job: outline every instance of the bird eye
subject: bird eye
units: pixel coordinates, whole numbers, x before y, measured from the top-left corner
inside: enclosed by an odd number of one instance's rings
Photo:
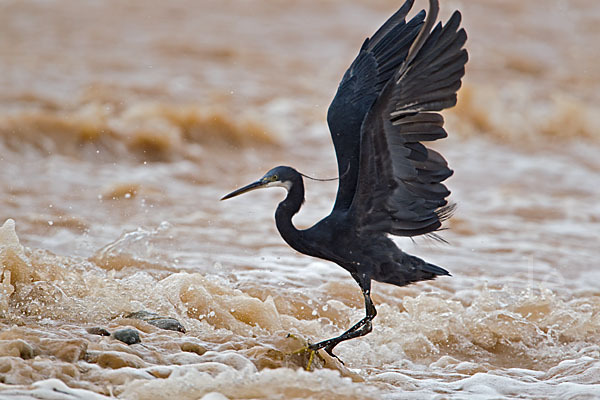
[[[273,175],[271,179],[273,180],[271,181],[277,181],[278,180],[278,176],[277,175]]]

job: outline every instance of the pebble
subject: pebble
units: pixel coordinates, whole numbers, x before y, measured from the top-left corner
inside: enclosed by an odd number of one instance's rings
[[[183,333],[187,333],[185,327],[177,320],[173,318],[162,316],[155,313],[142,310],[142,311],[133,312],[125,316],[127,318],[138,319],[146,322],[161,329],[175,331]]]
[[[94,335],[106,336],[110,336],[111,335],[109,331],[104,328],[100,327],[91,327],[86,329],[87,332]]]
[[[115,331],[112,335],[112,337],[129,345],[141,343],[141,339],[137,330],[129,328],[124,328],[126,329],[122,329]]]
[[[175,331],[183,333],[186,333],[186,329],[180,322],[175,319],[171,318],[161,318],[159,319],[155,319],[147,321],[148,323],[157,327],[161,329]]]

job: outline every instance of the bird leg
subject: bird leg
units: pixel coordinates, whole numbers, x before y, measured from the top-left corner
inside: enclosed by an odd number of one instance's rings
[[[312,351],[317,351],[320,349],[324,349],[330,356],[334,357],[344,364],[336,355],[332,352],[335,346],[344,341],[365,335],[372,331],[372,324],[371,322],[377,314],[377,312],[370,297],[370,289],[362,290],[365,301],[366,316],[338,337],[333,338],[319,342],[315,344],[309,344],[308,349]]]

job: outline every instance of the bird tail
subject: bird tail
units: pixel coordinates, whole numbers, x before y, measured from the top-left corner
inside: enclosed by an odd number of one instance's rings
[[[392,284],[398,286],[405,286],[415,282],[435,279],[437,276],[450,275],[448,271],[435,265],[428,263],[417,257],[403,253],[400,261],[396,263],[387,263],[380,265],[373,279],[377,281]]]

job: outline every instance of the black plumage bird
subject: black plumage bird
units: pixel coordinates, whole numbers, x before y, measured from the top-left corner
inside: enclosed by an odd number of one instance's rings
[[[259,180],[225,196],[222,200],[259,188],[278,186],[287,188],[287,196],[278,206],[275,215],[277,228],[285,241],[299,252],[334,262],[347,270],[360,286],[365,300],[366,316],[340,336],[309,345],[310,351],[325,349],[331,356],[334,347],[343,341],[364,335],[371,331],[376,311],[370,296],[371,280],[402,286],[415,282],[434,279],[437,275],[450,275],[446,270],[401,251],[387,235],[412,237],[426,234],[435,236],[443,221],[451,216],[454,206],[446,201],[450,193],[443,183],[452,173],[443,156],[420,143],[447,137],[442,116],[436,112],[454,106],[468,56],[464,47],[467,33],[459,27],[462,15],[456,10],[444,26],[440,21],[434,28],[439,8],[437,0],[431,0],[428,14],[422,11],[409,21],[404,21],[415,0],[408,0],[372,37],[365,40],[358,55],[344,75],[328,112],[327,119],[338,160],[339,188],[332,213],[309,229],[297,230],[292,223],[292,218],[299,210],[304,200],[303,176],[292,167],[282,166],[270,170]]]

